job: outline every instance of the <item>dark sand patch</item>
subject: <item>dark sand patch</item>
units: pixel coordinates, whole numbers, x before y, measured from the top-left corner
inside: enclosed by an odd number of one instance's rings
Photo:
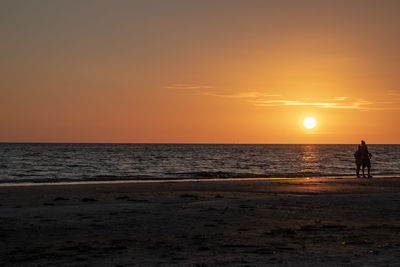
[[[337,266],[344,265],[395,266],[400,265],[400,212],[400,181],[396,179],[372,179],[362,182],[355,179],[321,179],[305,180],[293,179],[282,181],[251,181],[151,184],[129,184],[66,185],[21,187],[0,187],[0,202],[4,203],[0,220],[0,265],[9,266],[37,265],[78,266],[169,266],[233,266],[296,265]]]

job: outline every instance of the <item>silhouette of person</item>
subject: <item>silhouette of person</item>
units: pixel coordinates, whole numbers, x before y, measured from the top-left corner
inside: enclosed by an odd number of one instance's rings
[[[359,174],[362,163],[361,152],[361,145],[358,145],[356,152],[354,154],[356,166],[356,175],[358,179],[360,176]]]
[[[368,150],[367,146],[364,140],[363,141],[362,139],[360,148],[361,154],[362,170],[363,178],[365,178],[364,170],[366,166],[368,169],[368,178],[369,178],[373,177],[370,174],[371,164],[370,159],[372,156],[372,155]]]

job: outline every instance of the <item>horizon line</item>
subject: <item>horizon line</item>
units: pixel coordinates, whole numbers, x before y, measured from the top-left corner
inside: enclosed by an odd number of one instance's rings
[[[48,141],[44,142],[38,141],[24,141],[20,142],[16,141],[0,141],[0,144],[158,144],[162,145],[162,144],[166,145],[170,144],[193,145],[353,145],[359,143],[247,143],[243,142],[233,143],[222,143],[224,142],[219,143],[197,142],[54,142]],[[366,143],[372,145],[400,145],[400,143]]]

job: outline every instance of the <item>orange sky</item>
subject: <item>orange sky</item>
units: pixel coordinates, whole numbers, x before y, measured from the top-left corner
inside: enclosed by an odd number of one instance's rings
[[[400,51],[400,1],[186,1],[16,1],[0,1],[0,142],[168,142],[201,143],[357,143],[363,138],[369,143],[400,143]],[[318,124],[315,129],[305,130],[301,121],[308,116],[316,117]]]

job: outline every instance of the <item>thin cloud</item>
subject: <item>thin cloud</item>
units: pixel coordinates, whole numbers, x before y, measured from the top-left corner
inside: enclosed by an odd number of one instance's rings
[[[211,89],[216,87],[208,85],[190,84],[174,84],[172,85],[166,86],[163,88],[172,89],[184,89],[182,90],[191,89]]]
[[[232,93],[221,93],[214,91],[207,90],[197,94],[206,96],[237,99],[241,99],[244,101],[260,107],[297,107],[301,106],[308,107],[312,107],[324,109],[344,109],[364,111],[377,110],[400,110],[400,99],[398,102],[396,97],[391,99],[391,101],[370,101],[363,99],[353,98],[346,96],[339,96],[327,98],[309,98],[311,97],[292,99],[294,98],[286,98],[279,94],[256,91]],[[211,89],[216,87],[206,85],[188,84],[175,84],[164,88],[181,89]],[[397,91],[388,91],[388,95],[396,96],[398,95]]]
[[[223,94],[215,92],[203,92],[202,95],[205,95],[218,97],[242,99],[247,102],[251,103],[256,106],[265,107],[297,107],[301,106],[308,107],[312,107],[324,109],[344,109],[364,111],[375,110],[400,110],[399,106],[400,102],[393,99],[389,102],[382,102],[374,101],[374,102],[363,99],[353,98],[346,96],[340,96],[321,99],[309,98],[311,97],[297,99],[285,98],[281,95],[254,91],[252,92],[244,92],[229,94]]]
[[[215,92],[203,92],[202,95],[218,97],[243,99],[245,101],[251,103],[256,106],[273,107],[288,106],[307,106],[323,108],[340,109],[350,109],[369,110],[372,103],[361,99],[357,100],[350,101],[350,98],[345,96],[341,96],[329,98],[327,102],[323,101],[312,101],[312,98],[301,98],[301,100],[289,99],[278,99],[283,96],[279,94],[274,94],[262,92],[253,91],[251,92],[243,92],[228,94],[223,94]]]
[[[341,96],[339,97],[334,97],[329,100],[338,101],[343,101],[349,98],[350,97]]]
[[[276,94],[272,94],[257,92],[246,92],[230,94],[221,94],[213,92],[204,92],[203,95],[219,97],[228,98],[244,98],[242,99],[251,98],[270,97],[278,97],[282,95]]]
[[[287,106],[285,107],[305,106],[322,108],[331,109],[350,109],[363,111],[378,110],[400,110],[399,103],[394,101],[389,103],[387,102],[373,102],[361,99],[356,99],[351,101],[351,99],[347,97],[347,101],[330,102],[314,101],[316,102],[311,101],[305,102],[306,101],[290,100],[281,99],[275,100],[270,100],[266,99],[262,100],[255,100],[251,101],[255,106],[272,107],[278,107]]]
[[[213,96],[217,97],[230,98],[235,98],[242,99],[247,102],[251,103],[256,106],[272,107],[287,106],[309,106],[322,108],[343,109],[354,109],[367,110],[372,103],[361,99],[357,100],[350,101],[349,102],[350,98],[345,96],[341,96],[329,98],[327,102],[323,101],[312,101],[312,98],[302,98],[301,100],[289,99],[276,99],[283,96],[279,94],[274,94],[262,92],[252,91],[254,92],[244,92],[228,94],[224,94],[213,92],[205,92],[201,95]]]
[[[351,102],[345,102],[341,101],[335,102],[331,101],[327,102],[319,101],[303,101],[283,99],[272,100],[264,99],[257,100],[251,101],[254,105],[259,106],[271,107],[290,106],[306,106],[323,108],[338,109],[353,109],[366,110],[370,109],[371,102],[363,100],[358,100]]]

